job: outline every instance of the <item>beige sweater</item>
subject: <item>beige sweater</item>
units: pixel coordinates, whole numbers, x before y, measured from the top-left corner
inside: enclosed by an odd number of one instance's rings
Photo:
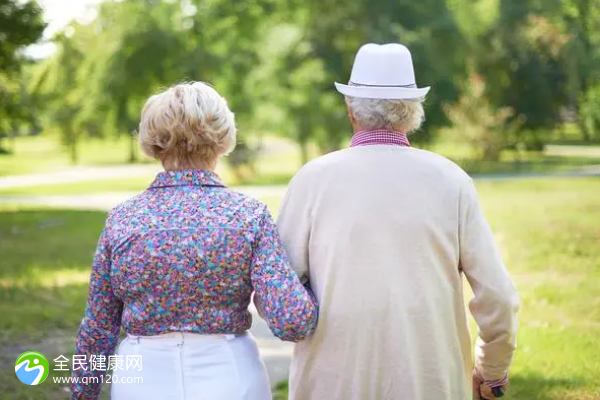
[[[290,400],[471,400],[472,347],[463,295],[463,273],[476,295],[468,305],[480,329],[475,363],[487,380],[500,379],[507,373],[515,347],[517,296],[480,208],[472,181],[457,165],[434,153],[407,147],[377,145],[347,149],[321,157],[305,166],[292,181],[281,208],[278,223],[285,248],[297,273],[308,278],[320,304],[320,319],[315,335],[295,346],[290,379]]]

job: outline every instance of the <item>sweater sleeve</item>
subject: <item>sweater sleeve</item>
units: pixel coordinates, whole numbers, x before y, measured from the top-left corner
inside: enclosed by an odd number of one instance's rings
[[[87,307],[76,338],[76,356],[81,357],[82,361],[73,367],[72,400],[78,400],[83,393],[86,399],[98,399],[103,381],[102,376],[106,372],[91,362],[92,357],[102,357],[106,361],[114,353],[119,337],[123,305],[113,292],[110,279],[110,248],[106,228],[101,234],[91,269],[90,286]],[[84,380],[87,384],[80,383]]]
[[[266,321],[273,334],[283,340],[292,341],[302,340],[315,331],[318,315],[318,307],[314,296],[310,290],[301,283],[298,277],[291,268],[280,238],[271,216],[265,207],[257,232],[254,245],[251,275],[252,282],[255,293],[255,302],[259,305],[260,313]]]
[[[502,261],[491,230],[481,210],[473,182],[470,178],[462,187],[460,196],[459,217],[460,265],[474,293],[474,297],[469,304],[469,308],[479,328],[478,333],[475,366],[486,381],[494,381],[502,379],[507,375],[516,346],[517,316],[519,300],[514,286]]]
[[[310,229],[310,216],[307,205],[306,198],[298,195],[298,182],[296,177],[290,184],[280,208],[277,223],[284,247],[290,259],[291,266],[298,275],[303,283],[307,283],[309,274],[309,251]]]

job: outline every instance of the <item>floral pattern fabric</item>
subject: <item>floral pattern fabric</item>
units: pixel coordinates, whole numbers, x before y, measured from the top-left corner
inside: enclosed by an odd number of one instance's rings
[[[76,338],[76,354],[89,358],[114,354],[122,329],[131,335],[148,336],[171,332],[190,332],[206,334],[223,334],[242,333],[250,328],[252,320],[248,307],[253,291],[262,315],[275,335],[284,340],[299,341],[314,331],[317,319],[317,306],[313,295],[300,281],[291,268],[270,214],[264,204],[224,186],[214,172],[201,170],[161,172],[148,190],[120,205],[110,212],[100,238],[92,266],[88,304]],[[97,399],[101,386],[98,382],[86,384],[73,384],[73,398],[77,400],[82,393],[89,399]],[[90,366],[73,371],[74,378],[98,376],[106,372],[96,371]]]

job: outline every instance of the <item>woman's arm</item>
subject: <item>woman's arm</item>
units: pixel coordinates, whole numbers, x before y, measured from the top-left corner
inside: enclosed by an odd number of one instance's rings
[[[297,275],[291,268],[280,238],[270,214],[265,206],[256,234],[253,251],[253,257],[251,271],[252,284],[255,291],[255,301],[259,306],[264,317],[273,333],[282,340],[293,341],[302,340],[312,333],[316,327],[318,316],[318,307],[314,296],[308,288],[302,285]]]
[[[84,366],[72,371],[73,380],[72,387],[72,400],[82,399],[89,400],[97,399],[103,382],[100,376],[107,373],[100,368],[107,366],[107,362],[102,366],[89,363],[91,356],[104,356],[106,361],[114,353],[119,337],[123,304],[114,294],[112,288],[110,280],[110,250],[107,235],[107,228],[102,233],[98,244],[91,270],[90,285],[87,307],[76,338],[76,355],[85,357],[87,362]],[[85,385],[81,383],[83,377],[89,383]]]

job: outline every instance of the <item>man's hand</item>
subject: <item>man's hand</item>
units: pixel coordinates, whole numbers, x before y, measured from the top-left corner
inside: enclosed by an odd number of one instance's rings
[[[490,385],[490,381],[486,383],[480,373],[475,369],[473,371],[473,398],[476,400],[490,400],[499,399],[494,394],[492,388],[501,388],[503,392],[507,391],[510,385],[507,378],[506,382],[498,386],[494,384]]]

